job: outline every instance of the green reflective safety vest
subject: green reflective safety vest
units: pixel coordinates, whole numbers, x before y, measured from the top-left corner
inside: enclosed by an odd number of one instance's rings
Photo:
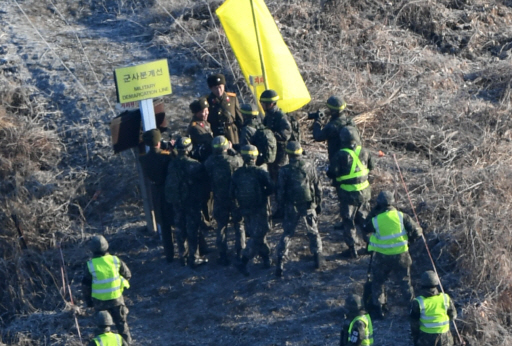
[[[365,332],[361,345],[370,346],[368,345],[373,345],[373,328],[371,319],[368,313],[365,315],[361,315],[354,318],[350,324],[348,332],[348,342],[356,343],[358,341],[356,340],[352,340],[351,337],[353,326],[355,322],[360,320],[361,321],[365,324]]]
[[[403,214],[396,210],[391,210],[382,213],[372,219],[373,225],[376,231],[370,238],[370,242],[368,248],[369,251],[373,251],[381,253],[385,255],[394,255],[403,253],[408,251],[408,237],[403,224]]]
[[[122,340],[120,335],[115,333],[109,332],[105,333],[97,336],[93,339],[95,342],[97,346],[122,346]]]
[[[415,299],[419,302],[420,312],[420,330],[429,334],[441,334],[449,331],[449,317],[447,313],[450,301],[450,298],[447,294],[441,293],[438,295],[426,298],[422,296]]]
[[[120,265],[120,261],[118,257],[110,255],[106,255],[101,257],[95,258],[87,262],[88,269],[92,276],[92,297],[102,301],[115,299],[121,297],[124,289],[130,287],[129,282],[119,274]]]
[[[370,186],[367,175],[369,174],[368,168],[363,164],[359,158],[359,155],[361,150],[361,146],[358,146],[353,150],[346,148],[340,150],[347,152],[351,156],[353,160],[351,168],[349,174],[337,177],[335,181],[342,182],[351,179],[367,176],[364,182],[353,184],[341,184],[340,188],[346,191],[351,192],[356,191],[360,191]],[[355,169],[359,169],[357,173]]]

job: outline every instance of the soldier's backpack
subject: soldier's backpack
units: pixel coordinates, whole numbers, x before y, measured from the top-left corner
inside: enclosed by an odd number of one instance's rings
[[[292,166],[290,165],[286,166],[287,172],[287,186],[285,198],[287,203],[299,204],[313,201],[314,192],[310,183],[310,180],[306,170],[306,163],[303,161],[299,161],[298,166]]]
[[[267,164],[275,162],[277,151],[277,142],[275,137],[272,131],[266,127],[260,126],[256,131],[253,137],[253,143],[258,149],[259,155],[256,163],[258,166],[265,163]]]
[[[237,185],[236,198],[240,209],[253,209],[265,203],[265,197],[260,185],[259,181],[256,167],[244,167],[237,170],[234,174],[234,182],[236,179]]]
[[[296,141],[300,143],[301,141],[301,133],[300,124],[295,115],[291,114],[288,114],[288,118],[291,125],[292,135],[291,133],[290,141]]]
[[[180,159],[176,159],[175,161],[172,161],[169,167],[165,185],[165,193],[167,201],[176,206],[181,206],[188,197],[189,193],[188,179],[187,175],[186,167]]]

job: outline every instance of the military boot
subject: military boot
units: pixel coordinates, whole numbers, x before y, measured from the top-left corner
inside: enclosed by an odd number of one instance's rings
[[[315,269],[320,269],[324,266],[325,262],[323,255],[324,254],[322,254],[318,252],[314,254],[314,259]]]
[[[356,246],[350,246],[349,249],[349,254],[350,258],[357,259],[359,256],[357,251],[355,247]]]
[[[247,268],[247,265],[249,261],[249,259],[243,256],[242,256],[241,260],[236,266],[239,272],[243,274],[245,276],[250,276],[250,274]]]

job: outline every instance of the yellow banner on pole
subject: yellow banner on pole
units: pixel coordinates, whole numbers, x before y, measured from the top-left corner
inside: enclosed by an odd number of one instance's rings
[[[125,103],[144,100],[166,95],[172,93],[168,64],[166,58],[148,63],[132,66],[115,69],[114,73],[116,85],[118,101],[120,103]]]
[[[284,41],[277,27],[273,18],[263,0],[228,0],[216,10],[216,11],[240,66],[248,85],[250,85],[250,76],[258,76],[259,80],[266,77],[263,83],[254,84],[258,98],[266,88],[275,90],[280,97],[278,104],[285,112],[292,112],[306,105],[311,99],[310,95],[299,71],[295,61]]]

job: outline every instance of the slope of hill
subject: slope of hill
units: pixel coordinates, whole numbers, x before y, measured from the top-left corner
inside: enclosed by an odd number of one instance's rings
[[[369,257],[348,261],[339,255],[345,247],[340,232],[331,228],[338,215],[335,193],[325,177],[325,206],[319,222],[327,258],[326,268],[319,272],[312,271],[312,260],[304,238],[296,237],[286,277],[280,281],[258,263],[251,266],[252,277],[244,278],[232,267],[224,268],[211,263],[194,271],[176,264],[166,265],[156,236],[146,233],[133,153],[112,154],[108,122],[116,115],[113,68],[168,57],[174,93],[163,99],[174,132],[183,133],[189,120],[188,103],[208,91],[204,78],[215,71],[227,74],[229,87],[248,100],[250,96],[217,19],[210,15],[221,1],[70,0],[66,1],[8,0],[0,5],[0,177],[0,214],[2,259],[0,263],[0,341],[8,345],[80,345],[74,315],[85,340],[93,333],[92,311],[84,309],[80,296],[81,265],[87,258],[86,240],[91,234],[104,233],[114,252],[124,258],[133,271],[132,287],[127,293],[133,337],[138,345],[220,345],[338,345],[344,297],[364,284]],[[374,195],[384,188],[396,190],[400,209],[412,213],[392,156],[397,158],[446,290],[455,298],[460,317],[459,327],[466,340],[483,345],[510,345],[509,317],[512,306],[510,282],[512,237],[508,223],[512,198],[511,153],[512,49],[512,3],[507,0],[372,1],[290,0],[266,2],[299,67],[314,100],[303,111],[317,110],[331,94],[343,96],[358,119],[365,145],[374,153],[385,152],[371,178]],[[389,318],[375,323],[375,341],[381,345],[410,345],[406,307],[400,305],[399,292],[392,287],[388,298],[393,305]],[[321,171],[326,167],[326,146],[312,142],[308,121],[302,118],[306,149]],[[413,279],[430,266],[423,243],[413,244]],[[59,245],[62,249],[76,305],[83,309],[74,309],[62,287]],[[19,216],[29,250],[22,250],[11,214]],[[269,238],[274,247],[282,231],[278,223]],[[208,242],[214,247],[214,235],[209,233]]]

